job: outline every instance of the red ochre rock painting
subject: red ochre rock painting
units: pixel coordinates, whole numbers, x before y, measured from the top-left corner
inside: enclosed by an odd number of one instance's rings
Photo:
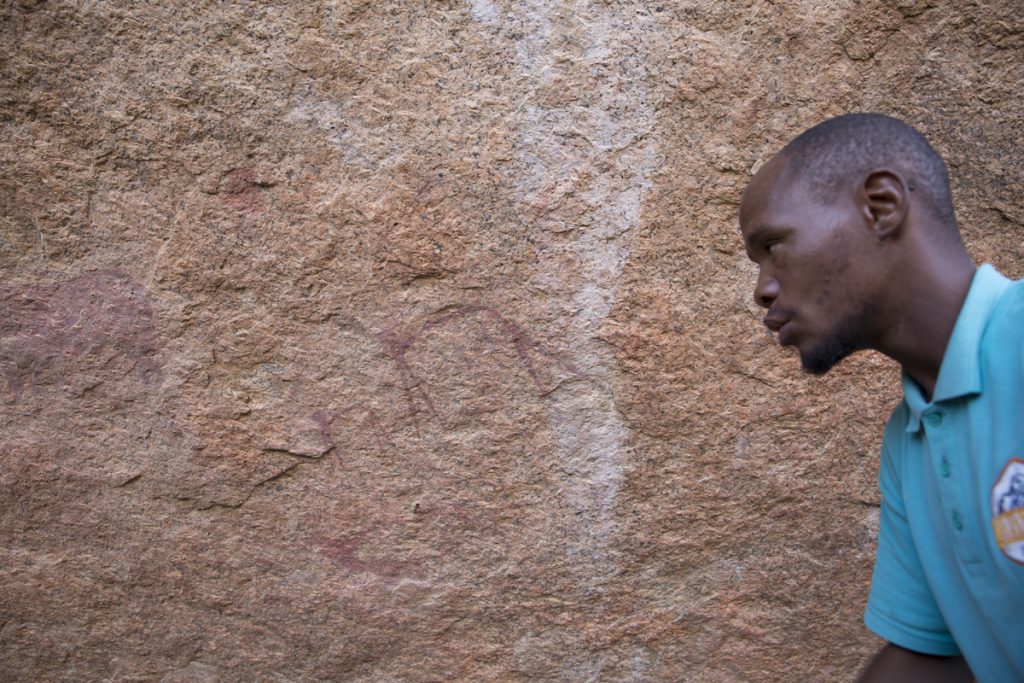
[[[520,325],[491,307],[469,305],[451,306],[431,317],[380,331],[377,337],[398,370],[400,391],[405,395],[408,417],[420,415],[443,426],[451,416],[445,414],[443,387],[435,383],[439,376],[464,375],[474,389],[477,374],[493,370],[495,366],[461,368],[455,358],[459,344],[482,353],[495,350],[513,363],[506,369],[527,378],[535,397],[548,397],[565,379],[587,379],[573,363],[559,357],[531,337]],[[474,511],[474,505],[462,502],[429,500],[405,510],[384,510],[367,506],[363,517],[353,509],[339,524],[348,530],[337,535],[326,530],[311,534],[305,542],[346,574],[360,575],[382,589],[402,583],[429,581],[432,577],[458,571],[459,559],[469,544],[480,544],[479,536],[491,522],[487,512]],[[384,452],[392,427],[372,406],[352,405],[330,416],[373,435],[373,443]],[[467,473],[455,469],[442,471],[420,461],[400,466],[414,468],[430,481],[426,488],[444,487],[443,481],[458,480]],[[438,334],[432,341],[440,345],[430,349],[427,339]],[[458,329],[458,323],[475,323],[467,329]]]
[[[397,524],[390,529],[362,530],[346,537],[334,538],[313,537],[309,542],[332,562],[343,569],[356,574],[370,574],[386,585],[394,585],[403,580],[424,580],[425,576],[419,563],[411,560],[398,560],[381,557],[374,557],[375,552],[380,550],[373,541],[374,537],[384,531],[401,531]]]
[[[464,319],[474,319],[481,324],[483,338],[492,348],[510,344],[522,367],[532,380],[538,395],[547,396],[567,377],[584,379],[585,375],[570,361],[560,358],[537,342],[517,323],[490,307],[470,305],[451,307],[448,312],[420,324],[412,330],[389,328],[378,332],[378,339],[399,370],[402,388],[410,415],[415,416],[424,411],[436,418],[441,418],[431,395],[428,381],[417,373],[408,359],[409,351],[426,336]]]
[[[97,375],[92,381],[99,383],[110,380],[118,381],[128,376],[116,359],[126,359],[143,385],[154,386],[162,382],[162,370],[154,355],[157,349],[152,309],[144,286],[119,271],[104,271],[86,274],[61,284],[47,285],[29,285],[0,281],[0,374],[6,381],[6,390],[16,400],[22,398],[26,391],[66,382],[75,375],[90,370]]]
[[[250,168],[240,168],[228,172],[224,178],[222,190],[222,197],[225,204],[234,210],[245,213],[263,213],[267,209],[262,195],[266,184],[259,181],[254,170]]]
[[[483,529],[481,520],[463,505],[457,503],[417,504],[403,516],[393,510],[382,519],[360,519],[354,530],[338,535],[314,534],[307,538],[307,544],[344,571],[371,577],[383,586],[393,586],[403,581],[428,581],[433,574],[444,571],[445,557],[461,557],[465,548]],[[355,520],[341,520],[344,525]]]

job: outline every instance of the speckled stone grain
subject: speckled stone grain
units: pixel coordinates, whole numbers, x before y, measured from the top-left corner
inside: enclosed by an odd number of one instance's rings
[[[878,508],[875,482],[881,426],[898,397],[897,368],[879,355],[853,357],[825,378],[809,379],[762,328],[736,220],[738,201],[751,172],[797,132],[829,116],[854,109],[893,112],[921,129],[949,161],[958,212],[972,256],[1024,277],[1023,30],[1017,1],[924,0],[795,2],[476,0],[187,3],[13,0],[0,5],[0,677],[12,681],[388,681],[848,681],[880,643],[860,625],[874,553]]]

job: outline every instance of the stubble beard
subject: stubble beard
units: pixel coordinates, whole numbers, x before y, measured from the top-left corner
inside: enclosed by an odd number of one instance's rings
[[[822,342],[800,354],[801,364],[804,370],[810,374],[820,376],[825,374],[842,360],[856,352],[870,347],[868,342],[870,326],[875,317],[875,307],[866,303],[860,310],[839,322]]]

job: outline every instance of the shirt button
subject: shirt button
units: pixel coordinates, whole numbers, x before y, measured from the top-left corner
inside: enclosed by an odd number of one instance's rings
[[[951,516],[953,526],[957,531],[961,531],[963,528],[963,524],[960,516],[958,512],[954,511]]]
[[[950,464],[947,458],[944,456],[940,463],[940,473],[942,477],[949,477],[951,469],[950,468]]]
[[[941,425],[943,419],[941,413],[931,413],[925,418],[928,425],[932,427],[937,427]]]

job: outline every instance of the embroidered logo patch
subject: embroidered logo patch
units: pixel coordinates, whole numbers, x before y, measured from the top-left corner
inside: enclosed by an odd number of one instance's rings
[[[997,543],[1005,555],[1015,562],[1024,565],[1024,461],[1020,458],[1012,458],[1003,469],[992,489],[992,522]]]

